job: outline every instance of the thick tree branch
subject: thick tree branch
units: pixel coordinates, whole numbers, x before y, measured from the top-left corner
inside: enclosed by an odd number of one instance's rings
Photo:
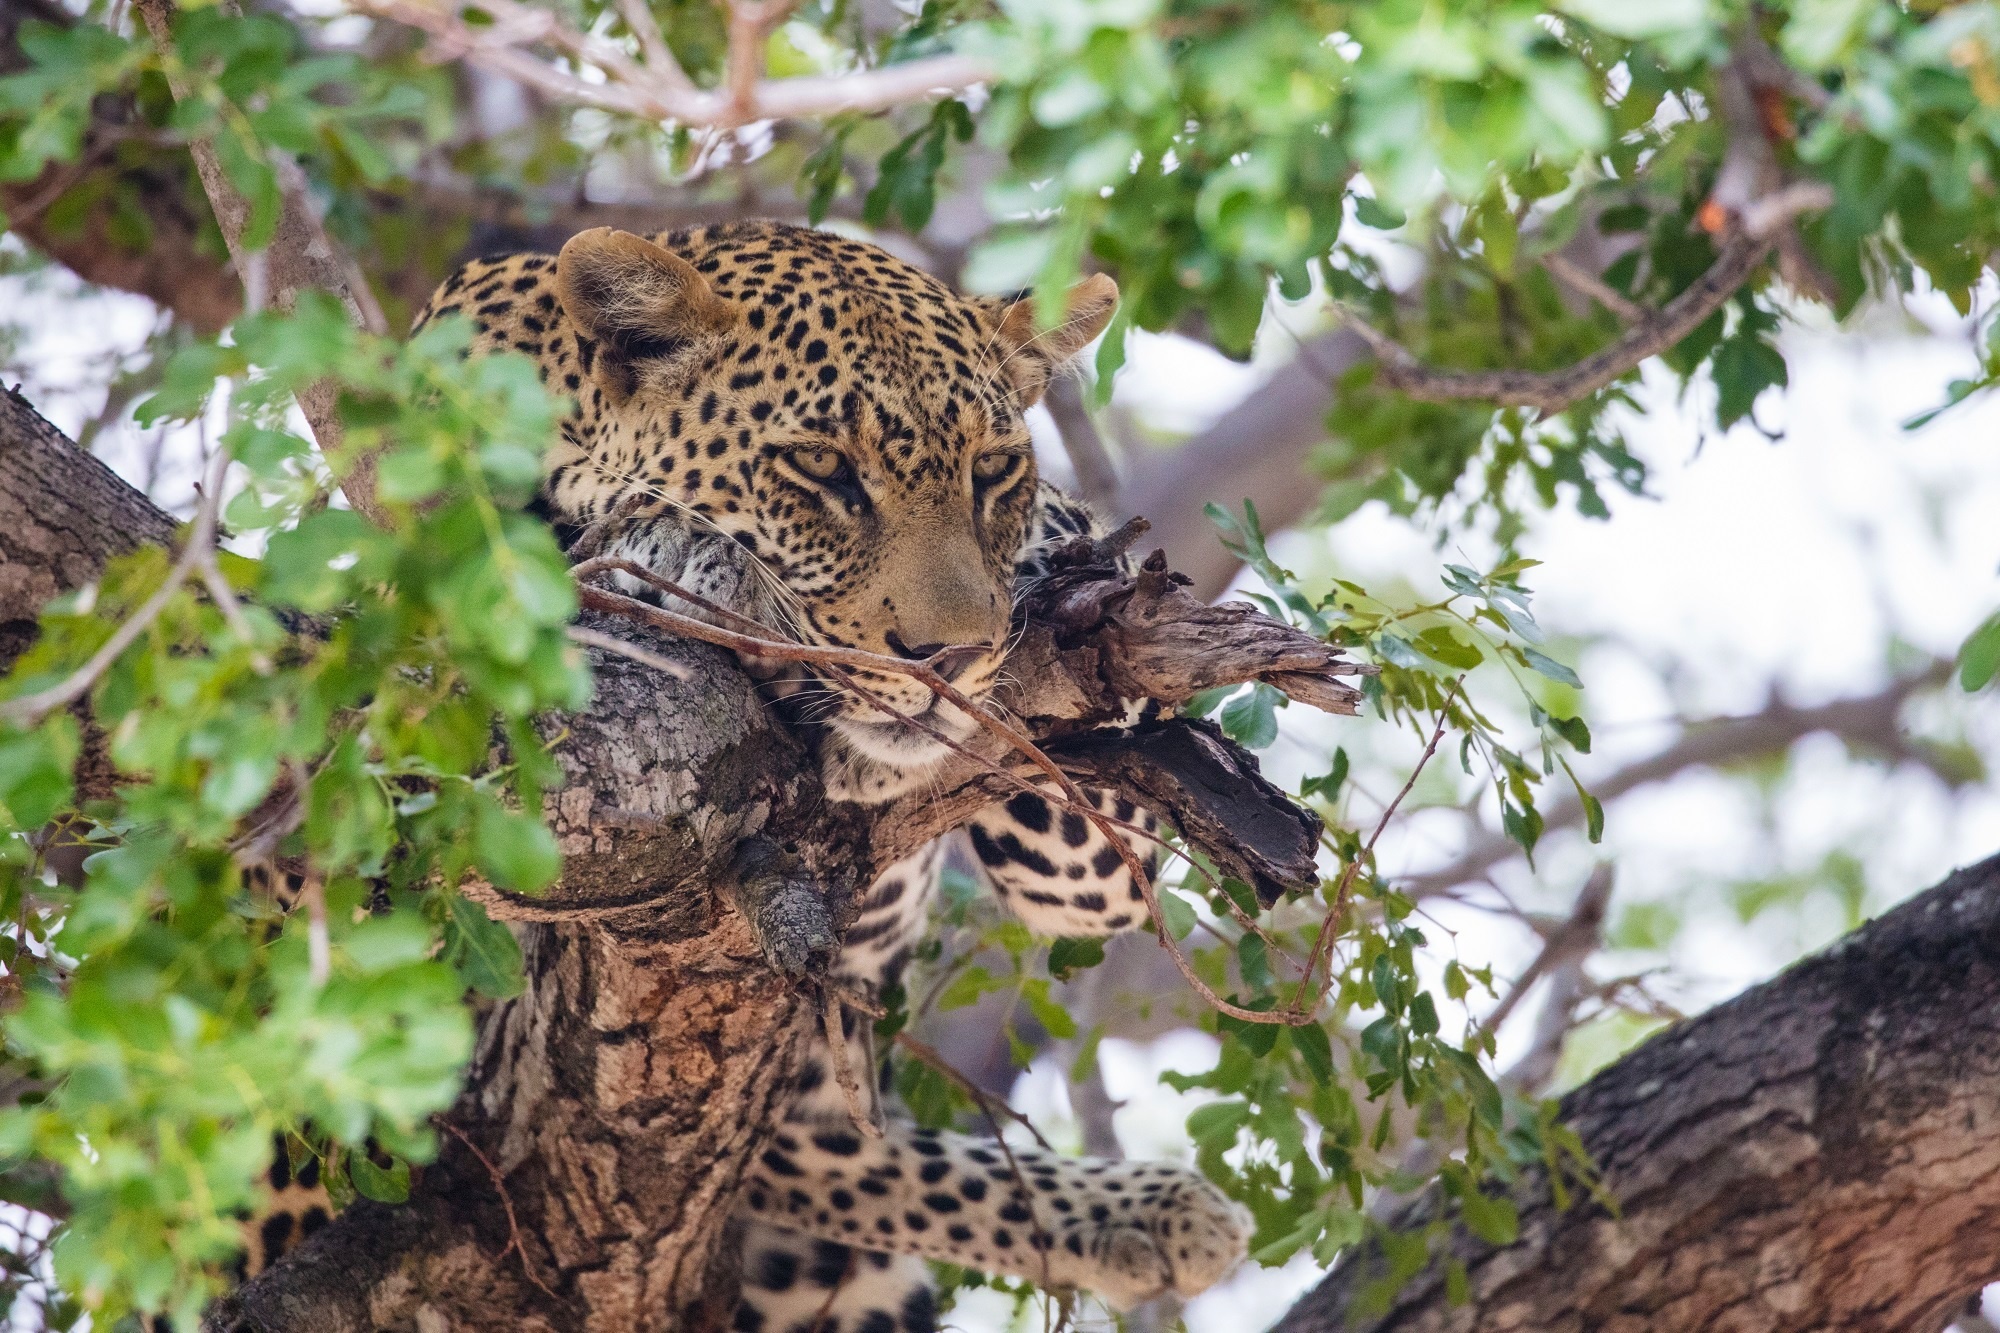
[[[1583,1201],[1562,1212],[1551,1205],[1547,1179],[1533,1172],[1515,1189],[1520,1239],[1500,1248],[1457,1234],[1448,1250],[1467,1267],[1470,1299],[1454,1307],[1439,1268],[1420,1273],[1383,1312],[1369,1312],[1363,1291],[1381,1271],[1373,1251],[1350,1258],[1291,1311],[1273,1333],[1584,1333],[1711,1333],[1716,1330],[1798,1333],[1820,1329],[1912,1330],[1941,1328],[1969,1293],[2000,1272],[2000,857],[1966,869],[1776,979],[1649,1041],[1563,1100],[1563,1117],[1585,1140],[1619,1213]],[[1397,1220],[1407,1226],[1436,1213],[1438,1199],[1427,1195]]]

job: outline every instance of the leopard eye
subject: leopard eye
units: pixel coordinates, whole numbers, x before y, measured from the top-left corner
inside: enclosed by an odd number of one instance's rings
[[[830,481],[839,476],[847,466],[847,460],[839,451],[829,448],[815,447],[792,450],[789,456],[790,460],[800,471],[817,480]]]
[[[981,483],[991,483],[999,480],[1011,470],[1020,455],[1007,452],[993,452],[978,456],[974,461],[972,468],[974,478]]]

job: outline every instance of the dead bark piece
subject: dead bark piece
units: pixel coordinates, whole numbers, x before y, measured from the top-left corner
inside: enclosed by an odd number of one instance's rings
[[[1420,1273],[1385,1310],[1369,1309],[1367,1289],[1382,1270],[1372,1251],[1343,1262],[1272,1333],[1801,1333],[1824,1328],[1892,1333],[1943,1328],[1967,1296],[2000,1273],[2000,856],[1967,868],[1768,983],[1650,1040],[1564,1099],[1561,1111],[1600,1165],[1620,1215],[1586,1202],[1558,1212],[1539,1173],[1516,1188],[1520,1239],[1500,1248],[1459,1235],[1449,1252],[1467,1267],[1469,1300],[1453,1307],[1440,1269]],[[1391,1222],[1406,1226],[1435,1213],[1435,1192]]]
[[[1262,777],[1256,760],[1206,721],[1177,720],[1143,727],[1127,736],[1105,731],[1081,733],[1050,744],[1049,751],[1077,779],[1139,797],[1139,803],[1164,817],[1187,841],[1208,856],[1219,869],[1250,884],[1263,906],[1271,906],[1285,893],[1318,885],[1316,858],[1322,822]]]
[[[1151,699],[1175,705],[1207,689],[1253,681],[1265,682],[1312,706],[1343,715],[1357,714],[1362,693],[1338,678],[1372,673],[1374,668],[1345,659],[1337,647],[1273,619],[1246,602],[1207,605],[1188,592],[1188,581],[1168,571],[1163,551],[1153,551],[1135,576],[1127,576],[1079,542],[1072,563],[1062,563],[1028,593],[1023,609],[1029,628],[1013,655],[1018,679],[1037,681],[1045,694],[1050,672],[1067,678],[1098,718],[1117,716],[1121,699]],[[1018,715],[1055,722],[1077,704],[1057,691],[1051,698],[1008,699]]]

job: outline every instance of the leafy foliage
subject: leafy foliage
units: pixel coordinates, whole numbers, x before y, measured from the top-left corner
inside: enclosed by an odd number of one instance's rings
[[[441,323],[400,348],[357,334],[332,302],[310,301],[294,316],[239,321],[231,344],[195,343],[174,359],[146,414],[196,416],[228,403],[220,444],[242,465],[246,482],[227,508],[239,538],[267,537],[262,559],[225,558],[228,579],[247,600],[239,632],[212,602],[184,589],[97,685],[89,701],[120,782],[114,797],[69,807],[78,729],[64,711],[0,744],[0,798],[9,820],[0,903],[19,927],[4,960],[22,998],[5,1027],[11,1056],[51,1085],[47,1096],[0,1115],[0,1151],[59,1166],[69,1217],[53,1253],[57,1278],[100,1318],[170,1305],[190,1322],[215,1288],[278,1132],[312,1132],[422,1158],[432,1147],[426,1118],[453,1098],[472,1033],[462,994],[509,995],[521,985],[514,940],[453,890],[466,873],[526,892],[547,884],[559,865],[538,801],[557,771],[529,721],[537,712],[587,703],[588,675],[562,630],[575,608],[564,560],[545,526],[518,511],[533,489],[555,409],[524,359],[461,360],[470,329]],[[167,575],[168,557],[152,550],[113,565],[100,583],[49,608],[40,639],[6,684],[24,695],[75,670]],[[385,530],[325,503],[329,478],[284,418],[293,391],[325,375],[341,383],[349,458],[381,446],[380,486],[395,521]],[[276,898],[286,879],[323,898],[331,968],[315,975],[308,911],[283,915]],[[48,863],[70,847],[85,851],[80,882],[59,882]],[[356,1160],[355,1187],[374,1195],[396,1174]]]

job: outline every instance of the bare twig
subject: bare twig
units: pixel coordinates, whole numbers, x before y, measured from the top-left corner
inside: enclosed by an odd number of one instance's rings
[[[691,679],[693,674],[686,667],[626,641],[582,626],[569,626],[566,632],[570,640],[583,646],[592,647],[621,656],[683,681]]]
[[[822,996],[821,1017],[835,1080],[846,1102],[850,1118],[856,1130],[867,1137],[883,1138],[883,1130],[869,1110],[852,1067],[849,1048],[845,1035],[841,998],[829,987]]]
[[[1826,732],[1854,745],[1906,762],[1935,763],[1935,758],[1902,733],[1898,721],[1904,704],[1914,694],[1942,683],[1949,676],[1950,664],[1940,660],[1871,694],[1801,709],[1778,697],[1759,713],[1690,723],[1679,739],[1657,754],[1633,763],[1589,785],[1594,796],[1604,805],[1638,788],[1661,782],[1692,768],[1725,766],[1783,750],[1807,735]],[[1481,832],[1449,864],[1403,879],[1402,891],[1414,898],[1433,897],[1479,879],[1520,853],[1520,845],[1500,832]],[[1574,797],[1564,797],[1544,810],[1544,833],[1582,823],[1586,812]]]
[[[941,1053],[906,1030],[896,1032],[893,1043],[910,1053],[912,1057],[939,1073],[973,1100],[991,1120],[996,1113],[1024,1127],[1043,1150],[1054,1152],[1051,1146],[1029,1118],[983,1089],[974,1081],[951,1065]]]
[[[670,86],[692,89],[692,84],[669,47],[647,0],[618,0],[618,10],[638,42],[648,73]]]
[[[486,1171],[493,1186],[500,1199],[509,1227],[509,1244],[499,1257],[503,1259],[508,1251],[518,1254],[523,1272],[530,1282],[553,1301],[560,1299],[537,1274],[529,1259],[513,1205],[502,1174],[494,1164],[466,1134],[444,1118],[436,1117],[435,1122],[463,1144]]]
[[[356,11],[412,26],[431,36],[437,58],[467,60],[536,89],[556,101],[695,128],[729,129],[753,122],[882,110],[991,81],[995,73],[985,62],[959,55],[938,56],[833,76],[802,76],[772,80],[761,78],[763,39],[792,7],[781,0],[759,0],[732,6],[729,74],[723,90],[696,89],[675,62],[636,64],[618,44],[571,29],[553,13],[509,0],[481,0],[493,23],[476,28],[463,22],[455,8],[425,0],[353,0]],[[520,48],[540,43],[601,69],[609,80],[598,84],[560,69]]]
[[[1582,888],[1568,918],[1548,934],[1536,957],[1515,980],[1508,992],[1482,1020],[1478,1030],[1482,1036],[1494,1033],[1507,1021],[1521,1000],[1545,974],[1565,963],[1589,953],[1599,943],[1614,881],[1613,868],[1608,861],[1598,865]]]
[[[349,281],[356,271],[327,233],[313,209],[303,172],[287,155],[267,150],[266,161],[278,179],[281,197],[280,214],[268,248],[269,299],[281,309],[290,310],[302,292],[314,288],[331,293],[342,302],[355,326],[381,334],[388,331],[374,300],[360,301]],[[248,289],[262,286],[242,239],[250,218],[251,206],[228,179],[212,142],[204,136],[190,143],[189,150],[233,264]],[[175,10],[172,0],[134,0],[159,55],[168,85],[177,103],[195,94],[173,46],[172,29]],[[336,456],[343,437],[335,387],[322,380],[300,391],[298,401],[324,454]],[[387,518],[375,495],[373,458],[350,459],[341,486],[352,508],[380,524]],[[234,0],[220,0],[226,12],[238,13]]]
[[[1621,319],[1636,324],[1654,318],[1657,314],[1651,307],[1631,299],[1598,276],[1587,271],[1558,252],[1552,252],[1542,258],[1542,266],[1557,280],[1583,296],[1593,300]]]
[[[1296,996],[1286,1012],[1293,1015],[1309,1016],[1332,986],[1331,974],[1323,986],[1314,990],[1312,979],[1321,967],[1328,964],[1341,918],[1347,906],[1352,885],[1363,863],[1372,860],[1374,848],[1399,807],[1409,794],[1436,751],[1448,726],[1450,702],[1462,686],[1462,676],[1455,680],[1440,708],[1437,723],[1422,754],[1398,793],[1384,808],[1372,833],[1358,854],[1351,859],[1336,883],[1333,899],[1323,919]],[[1312,1006],[1305,1004],[1309,994],[1314,998]]]
[[[756,104],[757,85],[766,69],[765,53],[770,33],[786,19],[797,0],[730,0],[728,49],[726,55],[725,81],[731,112],[747,121]]]
[[[1423,364],[1393,340],[1343,307],[1340,317],[1376,354],[1384,381],[1406,395],[1425,402],[1485,401],[1534,409],[1544,415],[1557,414],[1608,385],[1649,358],[1667,351],[1695,330],[1740,288],[1771,250],[1774,241],[1746,230],[1743,234],[1725,243],[1714,265],[1651,318],[1633,327],[1608,347],[1564,369],[1544,372],[1512,370],[1482,371],[1443,370]],[[1813,205],[1810,198],[1792,195],[1784,201],[1783,209],[1759,214],[1759,221],[1767,227]]]
[[[1100,431],[1085,403],[1078,382],[1070,378],[1059,378],[1048,391],[1044,402],[1060,433],[1063,446],[1075,472],[1079,492],[1094,505],[1104,507],[1114,504],[1119,490],[1119,478]]]

